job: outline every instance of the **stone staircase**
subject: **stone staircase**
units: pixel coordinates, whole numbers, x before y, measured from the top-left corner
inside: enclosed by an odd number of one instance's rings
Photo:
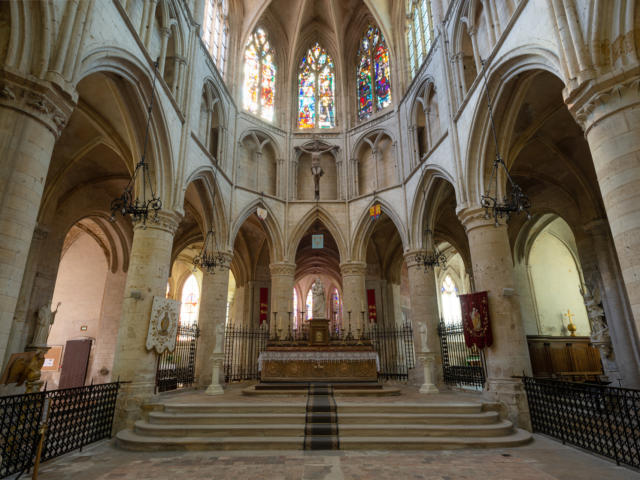
[[[117,446],[129,450],[298,450],[303,448],[307,404],[297,399],[293,402],[281,403],[257,403],[165,404],[157,411],[149,412],[147,419],[136,422],[133,429],[120,431],[116,437]],[[454,403],[442,404],[420,403],[358,403],[337,401],[340,450],[387,450],[398,449],[407,450],[515,447],[531,441],[529,432],[515,428],[509,421],[500,419],[497,412],[484,410],[481,403]]]

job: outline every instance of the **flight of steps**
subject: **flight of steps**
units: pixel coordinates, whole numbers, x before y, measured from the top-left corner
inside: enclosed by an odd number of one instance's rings
[[[123,430],[116,435],[117,445],[129,450],[298,450],[303,448],[306,402],[297,401],[288,403],[200,404],[164,404],[162,411],[149,412],[147,420],[138,421],[132,430]],[[388,450],[393,449],[412,450],[470,448],[492,448],[518,446],[530,442],[531,436],[528,432],[515,428],[509,421],[500,419],[496,411],[483,411],[482,403],[435,404],[415,403],[356,403],[338,402],[338,416],[340,449]]]

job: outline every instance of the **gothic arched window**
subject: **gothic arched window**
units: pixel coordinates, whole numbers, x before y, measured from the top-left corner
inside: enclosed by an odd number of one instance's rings
[[[313,318],[312,312],[313,310],[313,296],[312,289],[310,288],[307,295],[306,300],[306,319],[309,320]],[[304,321],[304,316],[303,319]]]
[[[213,59],[221,75],[224,75],[226,53],[227,47],[228,21],[228,13],[227,0],[206,0],[205,7],[202,35],[203,40]]]
[[[357,78],[358,100],[359,98],[358,119],[363,120],[369,117],[374,111],[378,111],[390,105],[391,99],[389,53],[384,37],[377,27],[369,26],[361,41],[357,56],[358,60]]]
[[[409,20],[409,25],[407,31],[407,36],[408,58],[410,68],[411,78],[413,78],[429,51],[432,43],[433,32],[430,0],[409,0],[408,4]]]
[[[243,108],[268,121],[272,121],[274,114],[274,103],[276,72],[274,53],[266,34],[262,28],[257,28],[250,37],[245,49],[244,60]]]
[[[317,43],[307,51],[299,66],[298,81],[298,128],[335,128],[335,77],[333,60],[320,45]]]
[[[451,276],[447,275],[444,279],[441,286],[442,314],[445,324],[456,324],[461,323],[462,320],[460,302],[458,298],[459,291]]]
[[[186,326],[190,326],[196,324],[198,319],[199,303],[200,293],[197,278],[192,274],[188,278],[183,285],[181,299],[181,307],[179,320],[181,325]]]

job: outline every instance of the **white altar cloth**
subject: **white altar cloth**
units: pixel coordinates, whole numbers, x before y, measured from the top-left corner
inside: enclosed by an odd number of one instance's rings
[[[341,352],[291,351],[264,351],[259,354],[258,363],[258,370],[262,371],[263,361],[308,361],[325,363],[334,362],[373,360],[376,362],[376,370],[380,371],[379,355],[375,352]]]

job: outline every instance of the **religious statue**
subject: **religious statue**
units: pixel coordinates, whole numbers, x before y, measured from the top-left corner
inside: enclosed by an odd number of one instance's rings
[[[55,311],[51,311],[51,302],[39,308],[37,315],[37,321],[31,345],[34,346],[46,346],[50,330],[53,324],[61,302],[58,303]]]
[[[329,153],[340,148],[334,145],[328,145],[316,139],[315,133],[312,140],[312,141],[302,146],[295,147],[300,152],[311,154],[311,170],[314,180],[314,190],[315,194],[314,196],[315,200],[319,200],[319,185],[320,177],[325,173],[320,164],[320,158],[323,153]]]
[[[223,353],[223,347],[225,335],[225,325],[222,323],[217,323],[215,330],[215,340],[214,353]]]
[[[600,295],[598,288],[590,288],[586,286],[580,288],[580,292],[583,298],[591,328],[591,336],[592,344],[601,350],[607,358],[613,353],[610,335],[609,335],[604,312]]]
[[[319,278],[317,278],[312,286],[312,319],[320,319],[325,318],[326,313],[325,302],[325,291],[322,283]]]
[[[427,328],[425,324],[426,323],[419,323],[418,326],[418,330],[420,342],[420,352],[428,352],[429,350],[427,344]]]

